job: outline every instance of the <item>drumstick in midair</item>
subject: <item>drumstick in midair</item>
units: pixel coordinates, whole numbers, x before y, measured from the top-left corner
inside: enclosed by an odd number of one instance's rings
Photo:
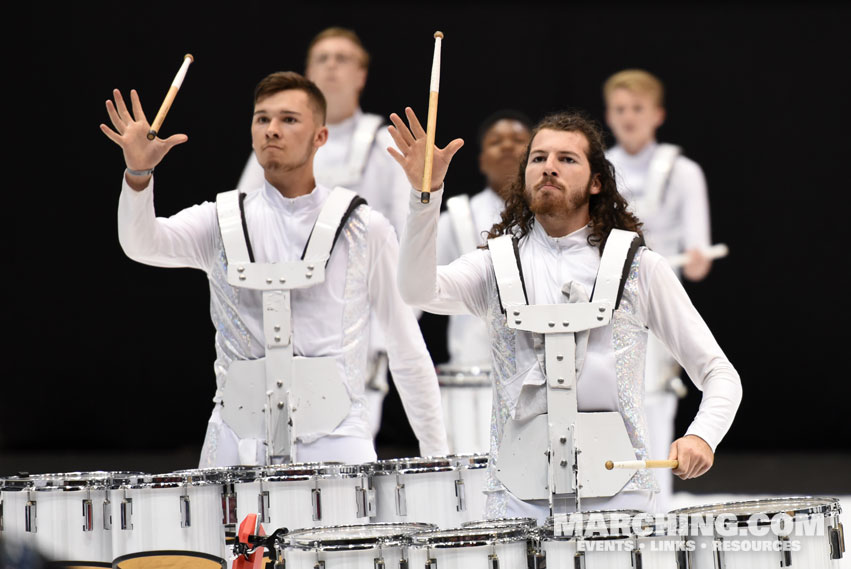
[[[185,54],[183,62],[174,79],[147,135],[148,140],[155,139],[182,83],[189,66],[195,60],[191,54]]]
[[[421,203],[425,204],[429,203],[430,199],[435,134],[437,110],[440,70],[440,56],[441,44],[443,36],[443,32],[437,31],[434,35],[435,40],[429,99],[426,134],[426,149],[421,199]]]
[[[678,460],[640,460],[618,461],[606,461],[605,466],[606,470],[612,470],[613,468],[628,469],[634,469],[665,468],[678,469]]]

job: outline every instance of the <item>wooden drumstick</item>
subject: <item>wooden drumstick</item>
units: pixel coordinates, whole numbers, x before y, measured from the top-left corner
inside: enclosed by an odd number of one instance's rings
[[[421,203],[425,204],[429,203],[430,199],[435,134],[440,72],[440,53],[442,38],[444,37],[442,32],[438,31],[434,33],[435,40],[430,89],[428,112],[426,134],[426,149],[421,198]]]
[[[669,468],[674,469],[678,468],[678,460],[674,459],[675,460],[641,460],[619,461],[606,461],[605,466],[606,470],[612,470],[613,468],[628,469],[637,469],[637,470],[653,468]]]
[[[714,245],[706,249],[702,249],[701,252],[706,258],[714,260],[726,257],[729,252],[728,248],[724,243]],[[680,267],[686,264],[688,260],[688,255],[684,253],[666,257],[670,265],[675,268]]]
[[[194,60],[192,54],[185,54],[183,62],[174,79],[147,135],[148,140],[155,139],[167,113],[170,108],[186,74],[189,66]]]

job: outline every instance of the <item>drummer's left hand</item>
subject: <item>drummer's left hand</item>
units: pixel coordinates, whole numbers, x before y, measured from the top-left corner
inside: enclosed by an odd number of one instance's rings
[[[714,463],[714,454],[707,442],[695,435],[687,435],[674,441],[671,445],[668,460],[676,459],[679,463],[678,468],[672,470],[673,474],[684,480],[698,477],[706,473]]]

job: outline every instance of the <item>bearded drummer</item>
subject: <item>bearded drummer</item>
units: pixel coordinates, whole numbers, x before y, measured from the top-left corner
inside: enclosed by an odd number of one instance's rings
[[[434,146],[431,197],[427,204],[420,199],[426,134],[412,109],[405,109],[407,123],[394,113],[390,130],[399,150],[387,149],[405,171],[412,186],[408,218],[400,246],[399,283],[402,296],[412,306],[438,314],[472,314],[486,321],[492,345],[493,414],[487,517],[533,517],[541,521],[555,509],[543,492],[561,496],[576,488],[576,510],[631,509],[654,513],[657,485],[650,470],[627,471],[626,480],[610,485],[601,460],[590,466],[585,457],[595,455],[598,447],[617,446],[621,455],[633,459],[649,459],[643,394],[644,356],[648,330],[664,342],[703,394],[699,411],[685,433],[672,444],[668,458],[679,461],[674,473],[684,480],[700,476],[712,467],[715,449],[729,429],[741,399],[741,380],[663,257],[640,245],[640,223],[616,188],[613,166],[607,161],[601,128],[581,113],[559,113],[542,119],[533,130],[499,222],[490,229],[488,247],[471,252],[446,266],[436,266],[436,232],[447,169],[463,141],[455,138],[443,150]],[[581,322],[547,316],[573,310]],[[544,481],[534,489],[517,472]],[[523,463],[543,462],[544,476]],[[543,423],[543,436],[531,437]],[[600,420],[601,429],[584,428]],[[528,461],[519,459],[529,447]],[[572,413],[568,425],[562,419]]]
[[[117,89],[106,106],[113,128],[100,125],[106,136],[122,148],[126,165],[118,209],[119,239],[124,252],[135,261],[160,267],[193,267],[208,274],[215,337],[217,389],[200,460],[200,467],[327,461],[362,463],[376,460],[365,395],[370,322],[375,318],[387,333],[388,363],[423,456],[448,454],[436,375],[412,309],[403,302],[396,286],[397,240],[389,222],[351,191],[315,183],[313,157],[328,139],[325,97],[315,84],[295,72],[277,72],[266,77],[256,86],[251,129],[253,148],[265,176],[262,186],[247,192],[232,191],[163,219],[155,215],[153,171],[172,148],[188,139],[183,133],[152,141],[145,138],[149,128],[138,94],[132,90],[130,109]]]

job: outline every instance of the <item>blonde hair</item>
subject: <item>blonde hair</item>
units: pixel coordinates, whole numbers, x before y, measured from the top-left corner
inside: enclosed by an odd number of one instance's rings
[[[604,100],[608,101],[612,93],[617,89],[622,88],[631,91],[651,95],[659,107],[664,107],[664,87],[661,81],[654,75],[644,70],[638,69],[627,69],[614,74],[607,79],[603,87]]]
[[[370,56],[364,47],[358,35],[352,30],[340,27],[329,27],[318,33],[311,41],[308,47],[305,65],[306,69],[310,62],[310,55],[315,45],[325,39],[336,37],[341,37],[347,39],[356,45],[360,50],[362,54],[360,64],[363,69],[368,69],[370,61]]]

